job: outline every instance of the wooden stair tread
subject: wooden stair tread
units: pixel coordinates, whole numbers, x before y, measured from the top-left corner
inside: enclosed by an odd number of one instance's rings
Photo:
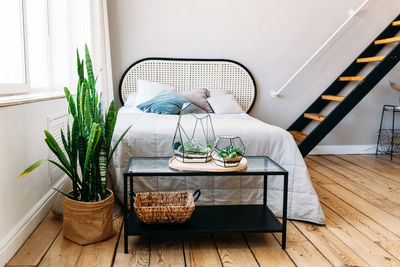
[[[303,141],[307,136],[307,135],[301,132],[295,131],[289,131],[289,132],[294,138],[295,139],[299,141]]]
[[[378,40],[377,40],[373,43],[376,45],[382,44],[386,44],[395,42],[399,42],[400,41],[400,37],[391,37],[393,38],[389,38]]]
[[[307,118],[319,121],[323,121],[326,117],[326,116],[316,113],[304,113],[304,117]]]
[[[325,100],[338,101],[343,101],[345,97],[344,96],[328,95],[322,95],[321,98]]]
[[[361,81],[366,77],[362,76],[341,76],[343,77],[339,77],[339,81]]]
[[[358,58],[357,61],[357,63],[361,63],[374,62],[382,61],[385,57],[386,56],[376,56],[374,57]]]
[[[394,21],[392,24],[392,26],[400,26],[400,21]]]

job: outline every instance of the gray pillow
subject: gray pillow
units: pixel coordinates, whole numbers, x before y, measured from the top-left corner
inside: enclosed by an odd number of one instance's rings
[[[209,93],[210,97],[225,95],[228,95],[233,93],[229,90],[217,89],[213,89],[215,90],[209,90]]]
[[[208,90],[206,89],[197,89],[189,91],[184,91],[178,94],[195,105],[208,112],[212,112],[212,110],[210,106],[207,101],[207,99],[210,95]]]

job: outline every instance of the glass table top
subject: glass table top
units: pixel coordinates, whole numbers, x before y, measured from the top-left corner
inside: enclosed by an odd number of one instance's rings
[[[231,172],[211,172],[189,171],[180,171],[169,168],[169,161],[170,157],[149,157],[131,158],[125,171],[125,174],[129,175],[148,176],[152,176],[167,175],[173,176],[182,175],[186,176],[191,175],[199,175],[203,174],[214,175],[251,175],[274,174],[284,174],[288,172],[268,157],[258,156],[247,156],[248,164],[247,169],[241,171]]]

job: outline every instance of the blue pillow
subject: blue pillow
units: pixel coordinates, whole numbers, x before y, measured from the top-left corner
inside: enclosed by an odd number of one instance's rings
[[[149,100],[136,106],[138,108],[146,113],[167,114],[179,114],[183,105],[186,103],[189,103],[189,101],[182,97],[174,93],[164,90],[160,94]]]

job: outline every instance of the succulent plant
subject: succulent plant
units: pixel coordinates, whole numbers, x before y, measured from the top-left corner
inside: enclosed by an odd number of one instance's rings
[[[243,151],[239,148],[231,146],[227,146],[224,150],[217,153],[219,157],[224,158],[234,158],[239,156],[243,156]]]
[[[195,141],[191,140],[186,142],[183,144],[184,151],[188,153],[196,153],[201,151],[200,147]]]

